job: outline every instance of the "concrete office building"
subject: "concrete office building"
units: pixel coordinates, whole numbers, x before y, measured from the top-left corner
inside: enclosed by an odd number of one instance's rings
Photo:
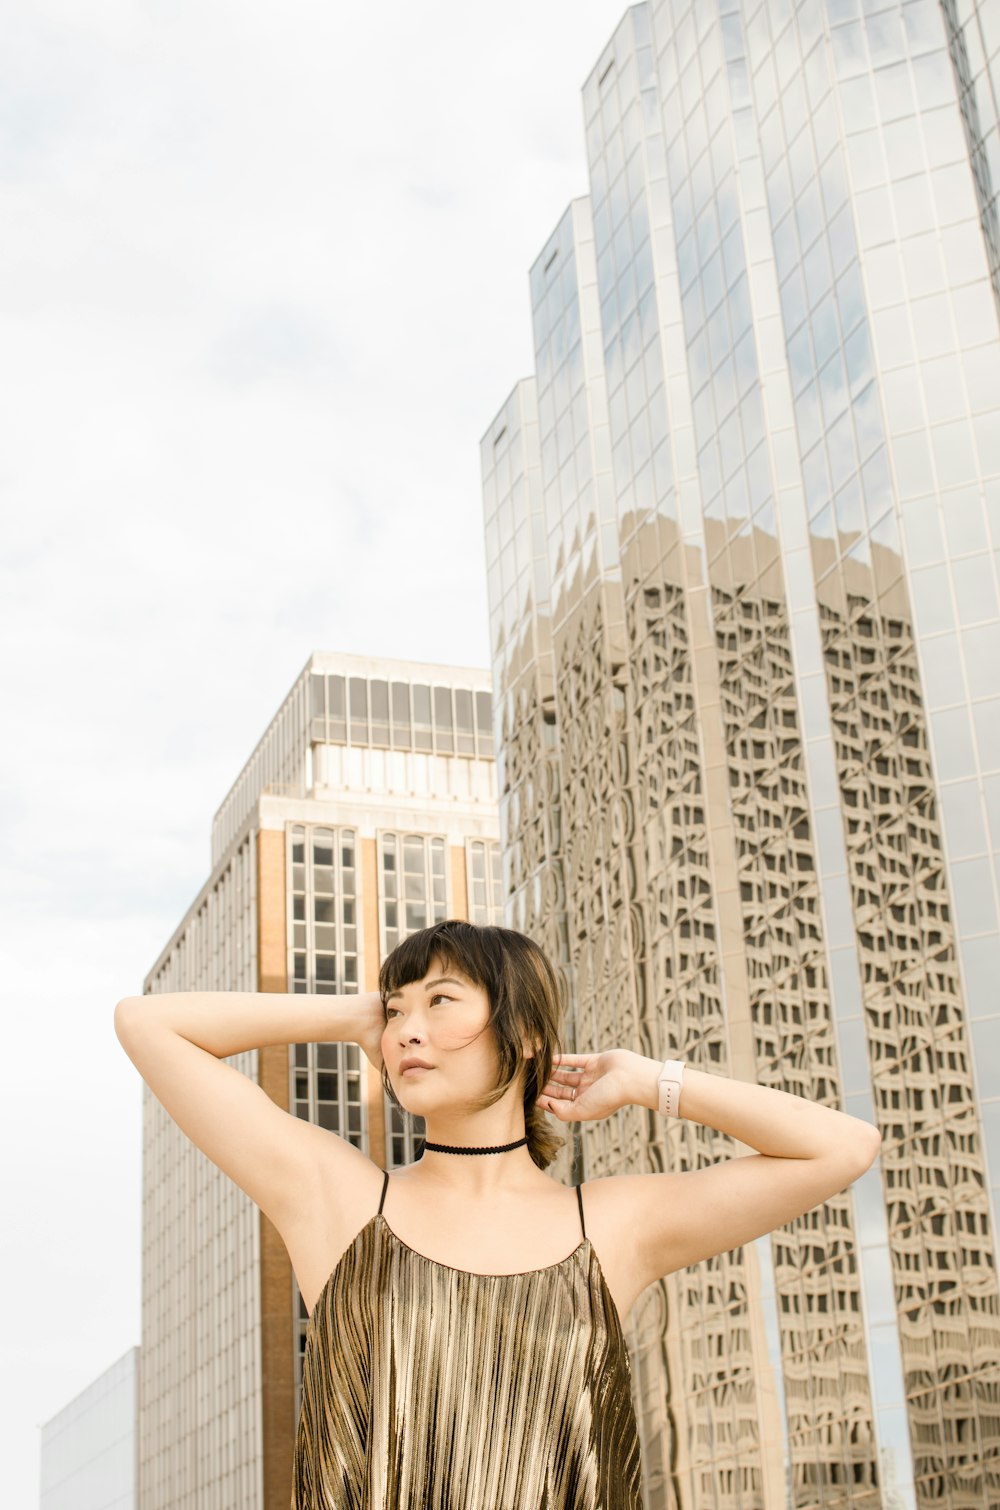
[[[529,272],[536,372],[517,384],[481,441],[507,917],[555,954],[573,986],[575,1049],[620,1045],[800,1094],[876,1122],[884,1138],[879,1162],[853,1187],[775,1234],[652,1286],[629,1320],[649,1510],[861,1506],[980,1510],[1000,1503],[1000,1323],[996,1271],[1000,1151],[998,861],[1000,838],[1000,361],[997,206],[1000,7],[967,0],[658,1],[629,9],[582,89],[590,196],[571,203]],[[583,1174],[693,1168],[736,1152],[729,1138],[632,1108],[582,1131]]]
[[[137,1440],[139,1347],[132,1347],[41,1428],[41,1466],[40,1510],[137,1510]]]
[[[336,994],[375,989],[381,959],[405,935],[451,915],[482,923],[502,922],[498,816],[489,673],[480,670],[322,653],[311,657],[214,818],[211,874],[146,979],[146,992],[229,989]],[[283,1244],[274,1229],[244,1194],[187,1140],[147,1089],[144,1093],[142,1350],[139,1473],[141,1510],[287,1510],[306,1315]],[[379,1078],[356,1044],[270,1046],[229,1060],[261,1083],[280,1106],[346,1137],[388,1169],[419,1156],[421,1125],[387,1101]]]

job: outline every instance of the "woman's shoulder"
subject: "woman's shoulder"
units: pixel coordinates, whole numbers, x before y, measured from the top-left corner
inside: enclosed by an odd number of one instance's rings
[[[586,1212],[593,1213],[595,1220],[610,1231],[632,1230],[636,1224],[642,1222],[642,1214],[652,1199],[662,1198],[666,1183],[678,1179],[678,1175],[660,1175],[652,1173],[619,1173],[599,1176],[583,1181],[581,1192]]]
[[[594,1210],[594,1214],[617,1213],[623,1201],[623,1192],[629,1177],[625,1175],[607,1174],[585,1179],[581,1184],[581,1194],[588,1211]]]

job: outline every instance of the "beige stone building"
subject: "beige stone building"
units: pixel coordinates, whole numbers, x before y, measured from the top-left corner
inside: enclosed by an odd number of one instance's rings
[[[214,817],[211,874],[146,978],[146,992],[196,989],[336,993],[375,989],[380,960],[406,934],[450,915],[484,923],[502,922],[497,796],[489,673],[473,669],[317,652],[312,656]],[[142,1340],[139,1388],[139,1506],[145,1510],[287,1510],[306,1315],[285,1250],[275,1230],[244,1194],[187,1140],[147,1089],[144,1093]],[[409,1162],[419,1154],[421,1125],[392,1107],[376,1074],[356,1044],[271,1046],[229,1061],[260,1082],[280,1106],[345,1136],[385,1168]]]

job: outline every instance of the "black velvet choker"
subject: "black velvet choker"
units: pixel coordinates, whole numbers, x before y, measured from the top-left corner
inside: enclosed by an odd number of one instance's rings
[[[424,1149],[429,1151],[469,1155],[500,1153],[512,1150],[527,1144],[528,1140],[526,1136],[520,1140],[496,1147],[463,1147],[444,1145],[425,1141],[423,1145]]]

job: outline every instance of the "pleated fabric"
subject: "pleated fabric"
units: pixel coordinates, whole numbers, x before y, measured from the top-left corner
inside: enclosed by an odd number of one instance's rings
[[[639,1441],[631,1390],[631,1368],[620,1320],[595,1252],[586,1236],[567,1258],[547,1268],[510,1275],[484,1275],[445,1266],[412,1250],[391,1232],[379,1205],[332,1271],[311,1313],[305,1340],[301,1406],[294,1453],[291,1510],[641,1510]]]

